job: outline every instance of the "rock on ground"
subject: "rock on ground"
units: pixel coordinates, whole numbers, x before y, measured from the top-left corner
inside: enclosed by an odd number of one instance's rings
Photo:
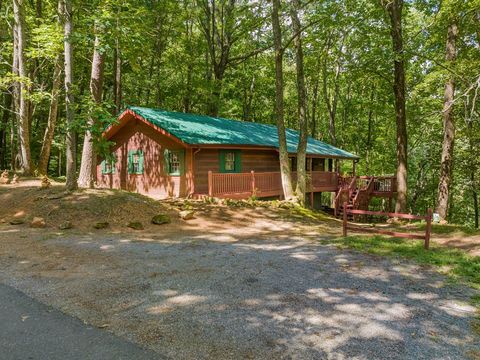
[[[34,217],[31,222],[30,225],[30,227],[35,228],[42,228],[46,227],[46,222],[44,218],[40,217]]]
[[[195,212],[192,210],[182,210],[184,211],[180,211],[179,214],[180,218],[184,220],[190,220],[194,218],[194,216]]]
[[[154,216],[153,216],[151,221],[152,223],[153,224],[158,225],[167,224],[171,222],[171,219],[169,215],[163,214],[159,214]]]

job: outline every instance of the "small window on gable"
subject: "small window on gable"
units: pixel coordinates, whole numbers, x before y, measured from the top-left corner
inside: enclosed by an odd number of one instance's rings
[[[171,150],[165,149],[164,154],[165,172],[169,175],[178,176],[183,175],[184,171],[184,164],[185,150]]]
[[[130,152],[129,150],[128,163],[128,170],[129,174],[143,174],[144,170],[143,166],[144,158],[143,151],[139,150],[131,150]]]
[[[101,164],[102,175],[103,174],[113,174],[115,173],[115,169],[116,159],[113,154],[112,157],[107,159],[104,159]]]
[[[237,173],[241,172],[241,150],[220,150],[220,172],[225,173]]]

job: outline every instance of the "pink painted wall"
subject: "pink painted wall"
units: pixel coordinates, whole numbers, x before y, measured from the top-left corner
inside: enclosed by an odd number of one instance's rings
[[[115,143],[112,148],[112,152],[116,155],[117,160],[114,174],[102,174],[101,165],[102,159],[98,159],[97,174],[97,187],[105,188],[121,189],[148,195],[154,198],[181,197],[186,196],[193,191],[193,181],[191,167],[191,161],[192,153],[190,149],[185,150],[185,174],[181,176],[169,176],[164,169],[164,149],[176,150],[185,149],[182,145],[163,135],[151,127],[133,118],[117,132],[113,136],[110,140]],[[144,174],[128,174],[128,154],[129,150],[142,150],[144,155]]]

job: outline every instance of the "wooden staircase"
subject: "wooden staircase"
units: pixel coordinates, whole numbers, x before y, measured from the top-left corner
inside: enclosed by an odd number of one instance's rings
[[[348,179],[341,184],[335,198],[335,217],[343,217],[344,205],[346,202],[346,207],[350,209],[361,210],[368,210],[369,205],[374,189],[375,177],[353,177]],[[355,220],[354,215],[350,214],[348,216],[348,220]]]

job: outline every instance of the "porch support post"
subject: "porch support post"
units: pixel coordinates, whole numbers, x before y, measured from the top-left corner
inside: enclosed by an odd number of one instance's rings
[[[312,191],[310,193],[310,205],[311,209],[314,209],[314,193],[312,188]]]
[[[251,184],[252,192],[252,196],[255,196],[256,191],[255,188],[256,184],[255,186],[255,175],[253,170],[251,170]]]
[[[213,176],[212,171],[208,171],[208,195],[211,197],[213,197]]]
[[[313,193],[314,184],[313,177],[313,158],[310,157],[310,189]]]

